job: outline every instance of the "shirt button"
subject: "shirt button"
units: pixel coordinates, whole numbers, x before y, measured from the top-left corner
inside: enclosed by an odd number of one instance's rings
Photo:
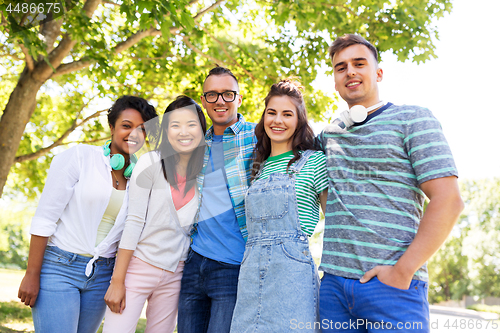
[[[305,237],[304,236],[300,236],[300,240],[305,240]]]

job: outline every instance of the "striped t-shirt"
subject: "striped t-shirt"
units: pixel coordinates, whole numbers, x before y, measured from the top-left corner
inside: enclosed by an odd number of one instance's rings
[[[319,205],[320,207],[319,194],[328,187],[328,183],[326,169],[326,161],[324,153],[320,151],[316,151],[309,158],[301,170],[296,176],[295,187],[298,207],[299,219],[302,231],[309,236],[313,234],[314,230],[319,219]],[[290,151],[276,156],[270,157],[266,160],[259,179],[267,179],[271,173],[286,173],[288,163],[295,155]]]
[[[328,175],[333,184],[328,193],[322,262],[320,269],[330,274],[356,279],[362,278],[363,274],[377,265],[394,265],[414,239],[423,215],[424,194],[420,188],[421,184],[429,180],[450,176],[458,176],[450,149],[443,134],[440,124],[429,110],[416,106],[397,106],[389,104],[370,115],[364,123],[344,130],[334,123],[327,126],[318,138],[326,154]],[[428,281],[426,264],[416,272],[413,279]]]

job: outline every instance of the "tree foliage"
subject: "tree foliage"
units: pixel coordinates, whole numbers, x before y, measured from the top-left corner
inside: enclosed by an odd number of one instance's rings
[[[459,300],[465,295],[484,297],[500,297],[500,260],[498,256],[500,249],[500,198],[500,178],[493,179],[473,180],[461,182],[461,193],[466,207],[446,244],[429,261],[429,273],[431,281],[429,295],[430,300],[436,302],[452,299]]]
[[[429,290],[429,301],[431,304],[449,300],[460,300],[463,295],[467,295],[470,282],[467,269],[468,263],[468,258],[463,252],[462,242],[465,235],[461,234],[458,236],[451,236],[446,242],[428,262],[429,276],[430,281]],[[465,230],[459,230],[463,233]]]
[[[325,111],[335,110],[335,101],[311,86],[319,68],[327,59],[327,41],[345,33],[359,33],[376,45],[380,52],[391,51],[401,60],[425,61],[435,56],[433,43],[438,36],[431,22],[451,10],[451,0],[324,0],[299,0],[279,1],[257,0],[190,0],[115,0],[81,0],[65,15],[36,27],[24,30],[22,16],[7,11],[8,0],[1,0],[0,5],[1,15],[0,32],[0,109],[3,114],[0,123],[0,196],[12,165],[9,187],[30,196],[36,196],[42,188],[46,170],[57,147],[73,141],[94,143],[110,135],[95,113],[104,100],[108,105],[119,96],[125,94],[139,95],[156,103],[161,111],[177,94],[186,94],[198,100],[201,93],[201,84],[209,69],[216,63],[231,68],[239,78],[244,101],[241,111],[250,120],[257,120],[263,107],[263,99],[270,85],[283,77],[294,75],[305,85],[308,111],[313,120],[323,119]]]
[[[28,230],[31,218],[34,213],[34,209],[28,205],[23,204],[23,209],[20,209],[21,204],[16,207],[0,207],[0,216],[2,217],[0,220],[0,267],[9,267],[26,269],[29,246],[29,242],[27,230]]]

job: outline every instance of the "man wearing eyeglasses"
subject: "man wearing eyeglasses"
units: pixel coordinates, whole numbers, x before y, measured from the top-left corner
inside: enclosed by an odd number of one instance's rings
[[[244,197],[250,182],[252,156],[256,140],[254,133],[255,124],[246,122],[237,111],[242,102],[237,79],[228,69],[217,66],[210,71],[204,83],[201,102],[213,124],[206,134],[206,147],[203,170],[198,177],[199,208],[195,220],[195,231],[192,237],[191,250],[185,263],[179,303],[178,333],[229,332],[233,311],[236,301],[238,278],[247,236],[245,214]]]

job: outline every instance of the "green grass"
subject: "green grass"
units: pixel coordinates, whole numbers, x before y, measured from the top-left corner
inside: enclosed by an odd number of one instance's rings
[[[0,314],[0,333],[27,332],[33,332],[31,314],[31,309],[17,301],[13,300],[17,298],[17,290],[24,274],[24,270],[0,269],[0,281],[2,281],[2,288],[0,288]]]
[[[500,307],[499,305],[489,306],[491,305],[479,304],[474,304],[472,305],[467,307],[467,309],[469,309],[482,312],[486,312],[495,313],[500,315]]]
[[[0,333],[34,332],[32,330],[24,328],[20,330],[14,327],[24,326],[32,326],[31,309],[28,307],[18,302],[13,301],[9,302],[0,302]],[[146,319],[140,318],[136,329],[136,333],[144,333],[146,326]],[[102,333],[102,324],[97,333]],[[21,325],[23,324],[31,324],[29,325]]]
[[[20,330],[10,327],[17,327],[21,326],[23,327],[32,325],[22,325],[25,324],[32,324],[31,312],[30,308],[18,302],[14,301],[8,302],[0,302],[0,333],[23,332],[34,332],[28,329],[27,331],[24,329]]]
[[[0,301],[0,333],[34,332],[31,314],[31,308],[17,301]],[[0,299],[4,300],[17,298],[17,290],[25,272],[22,270],[0,269],[0,281],[2,281],[2,287],[0,290]],[[143,333],[146,326],[146,319],[141,318],[138,323],[136,333]],[[98,332],[102,333],[102,324]]]
[[[0,302],[0,322],[17,321],[27,322],[31,321],[31,309],[28,307],[20,303],[13,301],[8,302]]]

